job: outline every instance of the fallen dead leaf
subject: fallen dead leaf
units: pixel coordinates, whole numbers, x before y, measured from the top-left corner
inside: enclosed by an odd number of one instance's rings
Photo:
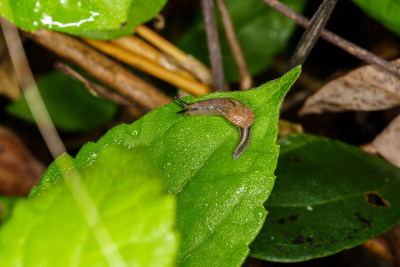
[[[41,177],[44,173],[45,169],[44,165],[34,158],[19,138],[9,130],[1,126],[0,127],[0,194],[7,195],[27,195],[32,187],[39,184]]]
[[[378,152],[375,146],[371,143],[366,143],[368,144],[361,145],[359,148],[363,150],[365,152],[369,154],[378,154]]]
[[[340,112],[352,110],[363,111],[369,111],[382,110],[390,108],[400,104],[400,78],[397,77],[373,66],[369,65],[357,69],[326,84],[313,95],[308,98],[299,112],[301,116],[314,113],[318,114],[326,112]],[[396,59],[391,63],[400,65],[400,59]]]
[[[16,100],[21,94],[21,93],[17,77],[15,72],[5,44],[2,35],[0,35],[0,82],[1,80],[0,89],[0,95],[4,95],[12,100]]]
[[[304,132],[303,128],[301,124],[296,123],[281,119],[279,119],[278,127],[279,129],[279,137],[282,137],[289,134],[293,134],[304,133]]]
[[[400,168],[400,115],[394,119],[372,142],[373,146],[377,149],[378,153],[383,156],[383,157],[394,165]]]
[[[392,252],[392,247],[389,241],[387,241],[383,236],[379,236],[375,238],[367,241],[368,242],[363,243],[362,246],[363,247],[369,251],[380,257],[382,259],[391,264],[395,264],[395,258]]]

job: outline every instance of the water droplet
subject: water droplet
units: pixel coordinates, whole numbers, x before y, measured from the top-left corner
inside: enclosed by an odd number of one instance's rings
[[[41,21],[43,25],[48,25],[50,29],[54,25],[61,28],[72,27],[78,27],[82,24],[86,22],[94,21],[96,16],[97,16],[101,15],[97,12],[90,11],[91,16],[89,18],[85,19],[83,19],[77,22],[65,23],[66,24],[59,22],[55,21],[54,22],[52,17],[44,13],[43,13]]]

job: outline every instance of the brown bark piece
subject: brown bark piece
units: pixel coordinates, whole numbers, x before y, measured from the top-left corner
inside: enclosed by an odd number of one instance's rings
[[[0,194],[7,195],[27,195],[33,186],[39,184],[41,178],[45,171],[44,165],[34,158],[19,138],[9,130],[0,126]]]
[[[397,77],[373,66],[369,65],[357,69],[326,84],[313,95],[307,99],[299,114],[303,115],[315,113],[318,114],[326,112],[340,112],[352,110],[365,111],[369,111],[382,110],[390,108],[400,104],[400,78]],[[400,58],[391,62],[400,66]]]
[[[374,146],[383,157],[394,165],[400,168],[400,114],[376,137],[372,143]]]

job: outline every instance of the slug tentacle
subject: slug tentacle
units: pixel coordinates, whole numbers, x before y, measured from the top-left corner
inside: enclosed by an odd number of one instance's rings
[[[234,149],[233,157],[234,159],[238,159],[245,150],[246,150],[250,143],[251,135],[251,126],[250,126],[243,128],[239,127],[240,136],[240,140],[235,150]]]
[[[190,105],[179,98],[180,97],[175,96],[174,99],[179,101],[183,106],[185,106]]]
[[[240,140],[238,145],[233,154],[233,158],[235,159],[239,158],[242,153],[246,150],[250,143],[251,131],[251,126],[254,120],[254,114],[252,110],[239,101],[235,99],[231,98],[217,98],[205,100],[198,101],[190,104],[183,101],[177,97],[175,97],[185,108],[175,114],[186,114],[203,116],[214,115],[222,115],[226,117],[231,122],[239,127],[240,135]]]

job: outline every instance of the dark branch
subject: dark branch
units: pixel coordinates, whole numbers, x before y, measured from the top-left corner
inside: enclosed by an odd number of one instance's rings
[[[201,0],[201,4],[203,13],[205,27],[206,31],[207,41],[209,52],[209,56],[213,75],[214,85],[215,91],[227,91],[222,63],[222,58],[220,48],[217,28],[216,24],[213,3],[215,2],[212,0]]]
[[[338,0],[324,0],[321,4],[316,12],[312,18],[310,24],[300,39],[297,46],[295,51],[290,60],[288,65],[287,70],[288,71],[295,67],[304,63],[319,38],[321,32],[324,28],[331,15],[332,12]]]
[[[374,65],[390,73],[400,77],[400,67],[394,65],[387,61],[352,43],[338,36],[331,32],[326,30],[321,30],[321,37],[327,41],[333,44],[351,54],[366,62]],[[298,14],[289,8],[279,2],[275,0],[261,0],[265,3],[292,20],[301,26],[305,28],[310,25],[310,21],[306,18]]]

